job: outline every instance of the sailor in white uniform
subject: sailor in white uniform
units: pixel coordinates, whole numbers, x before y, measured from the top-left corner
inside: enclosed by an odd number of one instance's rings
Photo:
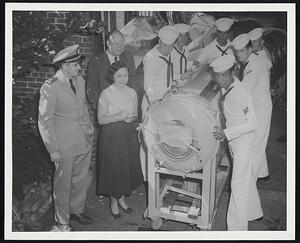
[[[249,38],[251,42],[253,52],[261,57],[266,61],[269,68],[270,70],[272,67],[272,60],[271,56],[269,52],[264,45],[263,33],[263,29],[261,28],[256,28],[249,32]]]
[[[187,59],[189,53],[189,49],[187,45],[187,35],[190,29],[190,26],[186,24],[180,23],[179,24],[175,24],[174,27],[178,30],[179,34],[179,35],[175,43],[174,49],[172,51],[170,55],[171,55],[171,59],[173,64],[174,72],[174,79],[177,83],[180,86],[184,84],[180,79],[181,76],[187,71],[192,68],[193,62],[193,61]]]
[[[210,63],[215,59],[218,57],[226,55],[233,54],[233,52],[231,48],[231,43],[228,39],[230,33],[230,29],[232,25],[234,22],[234,20],[229,18],[219,18],[215,23],[215,25],[217,29],[217,36],[215,40],[214,40],[201,50],[201,52],[198,58],[197,59],[197,63],[198,61],[200,65],[202,65],[206,63]]]
[[[253,53],[249,36],[249,34],[241,34],[234,39],[232,43],[236,53],[237,58],[244,64],[244,70],[240,70],[242,84],[252,95],[254,106],[258,121],[258,126],[255,132],[254,139],[254,148],[253,155],[254,165],[253,170],[257,178],[267,177],[269,174],[266,152],[265,152],[270,129],[272,110],[272,104],[269,80],[270,77],[269,72],[269,66],[263,58]]]
[[[144,117],[147,108],[151,103],[156,102],[163,97],[165,93],[171,89],[172,83],[174,79],[173,70],[173,65],[170,54],[174,47],[175,42],[179,34],[177,30],[174,26],[166,26],[161,28],[159,32],[159,44],[153,47],[146,55],[143,60],[144,70],[144,90],[145,92],[142,103],[142,116]],[[141,145],[140,154],[141,164],[145,182],[147,180],[146,163],[146,158],[145,151]]]
[[[233,166],[231,184],[231,192],[229,205],[227,215],[227,222],[228,230],[237,230],[244,231],[248,230],[248,221],[254,220],[263,216],[256,184],[256,180],[251,170],[252,164],[252,152],[254,132],[257,125],[257,121],[252,101],[251,94],[243,87],[238,79],[233,76],[235,58],[232,54],[215,59],[210,65],[214,71],[214,79],[222,89],[222,94],[220,98],[220,111],[226,120],[224,127],[214,129],[213,134],[216,139],[221,140],[227,138],[233,158]]]

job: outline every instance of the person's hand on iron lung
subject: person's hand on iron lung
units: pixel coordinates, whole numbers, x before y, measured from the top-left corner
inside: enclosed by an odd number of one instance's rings
[[[217,126],[214,126],[213,131],[214,132],[212,132],[215,139],[218,140],[224,140],[226,137],[224,131],[221,127]]]

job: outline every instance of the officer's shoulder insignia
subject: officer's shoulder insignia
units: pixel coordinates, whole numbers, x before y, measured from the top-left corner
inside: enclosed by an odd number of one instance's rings
[[[249,110],[248,106],[244,109],[243,110],[244,114],[247,114]]]
[[[248,74],[252,72],[254,70],[250,69],[249,72],[248,70],[246,74]]]
[[[45,81],[45,83],[50,85],[54,83],[54,82],[58,80],[59,79],[55,76],[54,76],[50,78]]]

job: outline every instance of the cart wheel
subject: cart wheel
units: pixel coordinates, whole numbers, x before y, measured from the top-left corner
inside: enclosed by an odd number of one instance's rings
[[[164,221],[160,218],[154,218],[156,219],[152,219],[151,226],[153,230],[157,230],[162,226],[163,222]]]

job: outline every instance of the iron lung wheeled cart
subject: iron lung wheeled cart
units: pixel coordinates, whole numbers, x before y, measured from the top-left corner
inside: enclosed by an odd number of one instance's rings
[[[212,132],[213,126],[218,124],[218,109],[217,103],[219,92],[217,84],[213,81],[207,66],[200,69],[188,72],[183,80],[187,83],[177,90],[166,94],[161,101],[151,105],[148,109],[140,126],[143,136],[144,145],[147,150],[148,201],[148,207],[143,216],[152,219],[152,228],[157,230],[162,226],[163,220],[173,220],[187,223],[202,230],[210,230],[217,208],[218,203],[227,180],[231,165],[226,157],[224,144],[214,139]]]

